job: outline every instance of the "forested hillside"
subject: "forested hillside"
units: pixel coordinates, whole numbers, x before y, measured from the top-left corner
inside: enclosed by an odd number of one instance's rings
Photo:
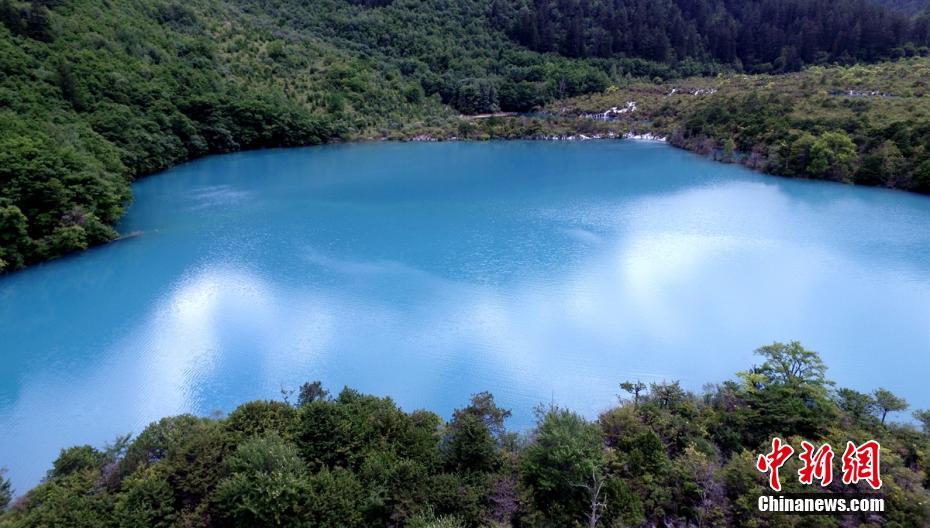
[[[620,75],[617,64],[581,62],[524,50],[485,23],[479,2],[414,2],[387,10],[356,5],[342,1],[264,3],[200,0],[190,2],[125,0],[28,1],[1,0],[0,11],[0,271],[51,258],[116,237],[113,227],[130,197],[130,180],[203,154],[259,147],[298,145],[415,129],[423,120],[444,121],[454,114],[444,103],[467,113],[508,107],[526,109],[554,98],[605,89],[611,75]],[[632,74],[671,75],[669,66],[623,61]]]
[[[593,94],[553,104],[548,110],[559,115],[598,117],[606,120],[592,123],[605,130],[649,132],[668,138],[673,144],[729,162],[738,162],[759,170],[791,177],[804,177],[897,188],[930,194],[930,59],[914,58],[872,65],[844,67],[813,67],[798,73],[777,76],[732,74],[718,77],[693,77],[661,83],[640,82],[599,94]],[[636,103],[636,111],[606,115],[602,114],[613,107],[622,107],[631,101]]]
[[[198,155],[260,146],[310,144],[340,135],[337,123],[287,98],[282,92],[251,87],[228,76],[208,33],[206,20],[182,5],[120,1],[30,2],[2,1],[0,8],[3,24],[0,28],[0,269],[15,269],[27,263],[50,258],[114,238],[113,226],[130,197],[129,180]]]
[[[905,14],[890,10],[868,0],[548,0],[537,1],[496,2],[491,12],[500,16],[500,22],[518,42],[539,51],[556,51],[572,57],[610,57],[618,54],[641,57],[661,62],[690,59],[700,62],[718,62],[751,72],[792,71],[806,64],[838,61],[875,60],[914,53],[914,44],[925,45],[928,37],[927,17],[911,20]]]
[[[893,423],[908,404],[883,388],[868,394],[833,386],[818,355],[796,343],[774,344],[758,349],[760,365],[698,395],[684,390],[677,382],[646,384],[634,381],[618,384],[621,405],[606,410],[594,421],[556,405],[539,409],[536,428],[524,435],[506,431],[509,411],[498,407],[490,393],[479,394],[445,421],[430,411],[403,412],[393,401],[344,389],[333,399],[316,383],[306,384],[288,401],[259,401],[243,404],[223,419],[206,419],[185,415],[153,422],[132,441],[125,437],[102,449],[82,445],[62,451],[44,482],[15,501],[0,521],[2,528],[211,527],[401,527],[420,528],[592,526],[916,527],[930,524],[930,494],[927,476],[930,411],[913,413],[924,429]],[[767,477],[756,469],[756,455],[768,452],[776,434],[800,451],[800,442],[829,443],[837,451],[835,477],[827,488],[798,482],[799,456],[793,456],[780,471],[784,492],[873,492],[867,483],[842,484],[839,459],[847,442],[880,441],[883,513],[818,516],[767,515],[757,512],[757,497],[767,493]],[[0,477],[0,508],[11,498]]]
[[[527,2],[523,0],[314,0],[309,2],[224,0],[0,0],[0,273],[116,238],[114,227],[129,199],[132,179],[208,153],[369,137],[406,137],[424,130],[470,128],[455,115],[499,111],[528,111],[556,100],[628,85],[634,79],[662,80],[730,71],[788,71],[811,63],[864,61],[926,53],[928,17],[913,18],[862,0],[811,0],[730,2],[723,0],[614,1],[571,0]]]

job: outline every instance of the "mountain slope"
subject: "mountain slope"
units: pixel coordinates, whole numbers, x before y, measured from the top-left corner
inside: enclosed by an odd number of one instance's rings
[[[464,8],[446,25],[427,24],[424,20],[404,20],[407,27],[415,23],[432,32],[418,34],[420,53],[408,59],[397,53],[390,57],[339,35],[364,33],[368,26],[353,17],[363,16],[366,8],[339,1],[294,20],[287,12],[300,12],[296,3],[258,5],[217,0],[195,0],[191,2],[123,0],[30,1],[1,0],[0,11],[0,272],[55,257],[115,238],[113,228],[130,196],[130,180],[197,156],[249,148],[310,144],[414,126],[421,119],[443,120],[454,114],[440,103],[441,97],[467,112],[494,109],[509,96],[489,79],[489,70],[503,63],[499,53],[542,72],[533,82],[518,85],[531,105],[543,102],[554,77],[568,79],[569,95],[605,88],[608,78],[599,66],[521,51],[499,32],[483,31],[462,48],[472,27],[461,22],[470,16]],[[403,24],[372,38],[404,38]]]
[[[791,70],[812,62],[869,60],[924,53],[930,31],[925,19],[910,19],[861,0],[843,0],[841,13],[824,8],[826,0],[754,1],[706,0],[613,0],[542,0],[530,4],[522,0],[263,0],[258,2],[242,0],[0,0],[0,273],[116,238],[113,227],[130,197],[130,180],[204,154],[252,148],[309,144],[360,137],[402,137],[436,127],[457,126],[456,112],[528,111],[553,101],[627,84],[632,78],[664,79],[732,70]],[[850,31],[835,29],[852,23]]]
[[[813,67],[801,72],[775,76],[734,74],[712,77],[678,79],[660,84],[639,82],[601,94],[594,94],[557,102],[548,109],[563,116],[590,116],[635,100],[636,111],[611,116],[609,121],[598,123],[618,131],[634,130],[668,137],[673,144],[729,162],[739,162],[767,173],[904,189],[930,194],[930,99],[929,94],[930,58],[912,58],[872,65]]]
[[[864,0],[513,0],[502,18],[504,27],[519,42],[539,51],[557,51],[575,57],[637,56],[661,62],[680,60],[710,61],[734,65],[749,72],[792,71],[805,64],[829,62],[874,61],[901,53],[908,42],[927,45],[926,25],[911,21],[908,16]]]

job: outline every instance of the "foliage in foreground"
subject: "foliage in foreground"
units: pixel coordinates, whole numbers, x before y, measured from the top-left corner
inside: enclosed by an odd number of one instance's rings
[[[697,395],[675,383],[624,382],[622,403],[592,421],[560,407],[540,408],[536,428],[523,436],[505,430],[509,412],[498,407],[490,393],[477,394],[447,422],[428,411],[402,412],[391,399],[364,395],[347,388],[333,398],[317,383],[304,385],[297,402],[257,401],[244,404],[223,419],[204,419],[188,415],[166,418],[152,424],[131,442],[122,438],[102,451],[86,445],[63,450],[43,483],[17,500],[0,519],[2,528],[53,526],[86,527],[302,526],[313,527],[393,526],[424,528],[480,526],[883,526],[903,527],[927,525],[930,519],[927,466],[929,411],[915,412],[925,431],[887,421],[888,413],[902,410],[907,404],[881,388],[872,395],[833,386],[818,355],[795,342],[760,347],[761,364]],[[764,492],[764,477],[754,469],[755,454],[767,451],[767,442],[777,434],[796,446],[803,439],[840,445],[876,438],[881,444],[886,513],[863,516],[827,517],[760,516],[755,510],[757,497]],[[796,457],[781,470],[786,491],[815,491],[796,483]],[[826,491],[850,490],[836,481]]]

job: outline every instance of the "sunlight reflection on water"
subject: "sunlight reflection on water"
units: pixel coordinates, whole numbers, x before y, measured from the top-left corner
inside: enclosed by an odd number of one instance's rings
[[[764,177],[662,146],[620,142],[561,144],[513,142],[504,144],[356,145],[246,153],[203,159],[137,183],[137,197],[121,229],[146,235],[0,279],[0,340],[4,360],[0,388],[0,465],[9,465],[18,490],[36,483],[61,447],[78,443],[101,444],[168,414],[227,412],[246,399],[280,397],[280,391],[317,378],[334,391],[345,385],[395,398],[405,409],[428,408],[446,415],[474,392],[489,390],[514,411],[513,427],[529,427],[534,404],[554,401],[593,416],[613,403],[619,381],[677,379],[693,390],[752,365],[752,349],[775,340],[799,339],[824,355],[834,380],[865,390],[886,385],[921,407],[930,405],[923,379],[930,357],[930,199],[901,193]]]

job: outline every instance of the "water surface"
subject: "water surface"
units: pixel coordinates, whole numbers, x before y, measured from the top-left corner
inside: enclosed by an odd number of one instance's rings
[[[824,356],[834,380],[865,391],[885,385],[919,406],[930,406],[926,380],[930,359],[930,199],[905,193],[762,176],[654,143],[605,141],[578,143],[537,142],[351,145],[241,153],[202,159],[140,181],[121,231],[143,235],[0,279],[0,466],[7,465],[20,491],[38,482],[61,447],[86,442],[97,446],[168,414],[227,412],[245,400],[280,397],[280,391],[317,378],[336,391],[344,385],[395,398],[405,409],[428,408],[446,416],[475,392],[488,389],[515,412],[512,427],[529,427],[534,404],[554,401],[593,416],[614,402],[620,380],[681,380],[689,389],[726,379],[755,362],[751,350],[772,341],[797,339]]]

